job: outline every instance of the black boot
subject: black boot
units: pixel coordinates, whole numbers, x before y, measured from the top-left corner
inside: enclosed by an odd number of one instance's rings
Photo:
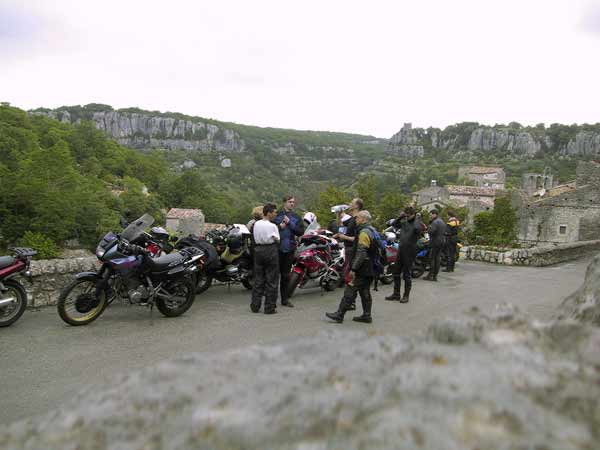
[[[361,301],[363,309],[363,313],[361,316],[357,316],[353,317],[353,321],[364,323],[372,323],[371,311],[372,303],[372,299],[370,296],[370,292],[367,291],[367,298],[363,298],[361,294]]]
[[[407,285],[405,285],[404,293],[401,300],[399,301],[402,303],[408,303],[409,301],[409,295],[411,290],[411,286]]]
[[[346,312],[345,308],[344,310],[340,305],[340,307],[336,312],[330,313],[326,312],[326,317],[337,323],[342,323],[344,319],[344,316]]]
[[[392,301],[400,300],[401,298],[400,294],[401,286],[401,281],[399,277],[394,277],[394,286],[393,293],[390,295],[385,297],[385,300]]]
[[[433,277],[434,278],[431,272],[429,272],[427,276],[422,279],[429,281],[433,281]]]

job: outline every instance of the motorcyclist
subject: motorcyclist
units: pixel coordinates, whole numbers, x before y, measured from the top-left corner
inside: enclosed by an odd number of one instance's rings
[[[431,219],[428,230],[430,238],[431,252],[431,267],[429,273],[424,279],[430,281],[437,281],[437,277],[440,267],[440,263],[441,251],[445,244],[445,237],[444,235],[446,226],[442,219],[440,218],[437,210],[434,209],[430,211]]]
[[[394,279],[394,292],[389,296],[385,297],[385,300],[393,301],[408,302],[412,284],[411,272],[417,249],[417,241],[423,232],[424,226],[420,217],[412,206],[407,206],[400,215],[399,217],[391,222],[391,226],[396,230],[397,238],[399,244],[398,257],[396,262],[392,268]],[[401,276],[405,283],[404,292],[401,298],[400,294],[401,288]]]
[[[446,223],[446,228],[445,232],[446,240],[446,255],[447,259],[446,264],[446,268],[442,270],[445,272],[453,272],[454,270],[458,240],[458,233],[460,225],[460,221],[455,215],[454,211],[448,211],[448,220]]]

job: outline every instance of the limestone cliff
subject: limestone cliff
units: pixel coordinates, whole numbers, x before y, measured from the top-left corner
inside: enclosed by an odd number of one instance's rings
[[[116,111],[106,106],[106,110],[81,112],[77,109],[62,108],[57,110],[35,111],[67,123],[78,123],[82,120],[92,120],[98,129],[103,131],[122,145],[133,148],[144,149],[152,149],[159,148],[172,150],[176,149],[206,151],[211,150],[230,152],[240,152],[245,150],[245,142],[235,131],[195,118],[176,118],[161,114],[154,115],[150,112]]]
[[[510,154],[517,157],[532,157],[541,151],[558,155],[577,156],[600,155],[600,125],[565,126],[554,124],[547,128],[543,127],[523,127],[518,124],[512,124],[505,126],[486,127],[476,123],[462,123],[450,126],[443,130],[432,128],[425,129],[419,128],[412,128],[411,124],[405,124],[401,130],[390,139],[390,151],[405,157],[414,157],[423,156],[425,150],[449,150],[455,152],[498,152],[504,154]]]

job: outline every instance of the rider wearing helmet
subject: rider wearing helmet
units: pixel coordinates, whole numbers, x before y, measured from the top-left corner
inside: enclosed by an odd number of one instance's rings
[[[310,212],[306,212],[303,217],[303,221],[305,225],[305,229],[306,228],[314,222],[316,222],[317,218],[317,217],[314,213]]]

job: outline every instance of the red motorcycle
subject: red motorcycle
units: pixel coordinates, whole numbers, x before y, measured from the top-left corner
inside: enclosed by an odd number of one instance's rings
[[[338,242],[326,235],[326,230],[318,230],[318,225],[312,225],[307,228],[305,233],[300,239],[300,244],[296,252],[296,259],[291,271],[288,286],[288,293],[291,298],[296,288],[320,287],[328,291],[332,291],[339,286],[342,275],[343,261]]]
[[[5,327],[10,325],[16,321],[25,311],[27,304],[27,294],[23,286],[15,277],[18,275],[26,276],[31,281],[30,263],[31,259],[37,252],[30,248],[12,248],[13,256],[4,256],[0,257],[0,327]]]

